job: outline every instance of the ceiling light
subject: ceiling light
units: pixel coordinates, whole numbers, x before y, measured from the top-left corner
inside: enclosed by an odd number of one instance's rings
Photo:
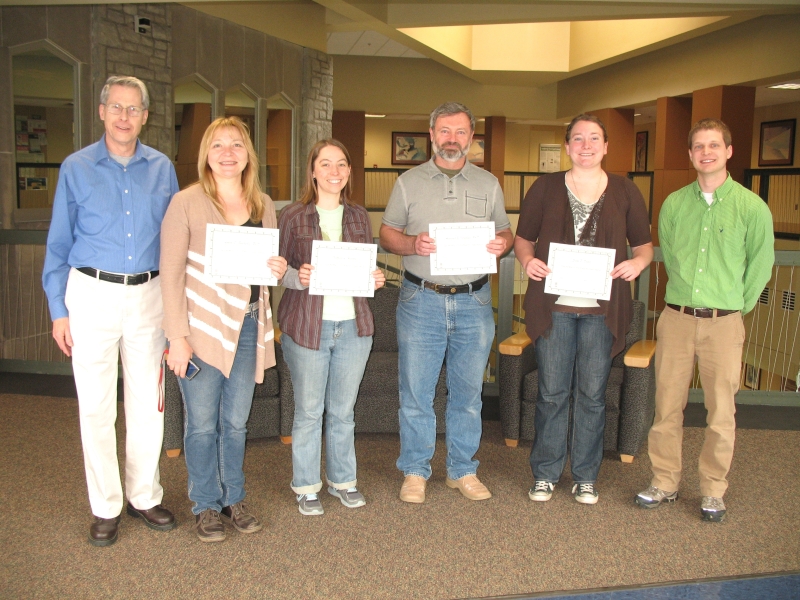
[[[793,90],[800,89],[800,83],[786,83],[784,84],[775,85],[771,86],[767,86],[771,89],[786,89]]]
[[[384,118],[387,116],[384,114],[373,114],[367,113],[366,112],[365,117],[370,118]]]
[[[638,117],[643,115],[640,113],[636,113],[635,112],[634,117]]]

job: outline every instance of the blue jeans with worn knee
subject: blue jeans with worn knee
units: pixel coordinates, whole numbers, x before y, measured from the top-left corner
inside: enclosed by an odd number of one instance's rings
[[[294,392],[295,410],[292,434],[292,456],[293,472],[292,489],[298,494],[317,493],[322,486],[320,473],[323,413],[325,417],[326,474],[328,484],[337,489],[346,489],[356,486],[356,457],[354,445],[354,408],[359,388],[372,345],[372,336],[358,336],[356,319],[342,321],[322,320],[319,351],[301,346],[285,333],[281,339],[284,356],[290,370]]]
[[[595,483],[602,462],[605,419],[605,394],[612,361],[611,352],[613,337],[606,325],[604,315],[552,312],[552,324],[547,337],[541,336],[536,340],[535,351],[538,368],[538,393],[534,419],[535,435],[530,457],[530,465],[535,479],[555,483],[559,481],[565,465],[569,438],[571,472],[574,483]],[[571,431],[569,425],[570,396],[574,399]]]
[[[207,509],[220,510],[224,507],[243,501],[245,497],[243,465],[246,436],[246,423],[249,417],[255,384],[256,344],[258,329],[258,303],[253,303],[244,318],[230,375],[226,378],[221,371],[205,362],[195,354],[192,359],[201,369],[193,379],[178,378],[184,405],[184,445],[188,476],[188,494],[194,503],[192,511],[196,515]]]
[[[399,351],[400,410],[399,414],[401,450],[396,467],[406,475],[416,475],[428,479],[431,474],[430,461],[434,454],[436,438],[436,419],[433,407],[436,385],[445,360],[448,393],[446,412],[446,475],[453,480],[476,473],[479,462],[473,458],[478,451],[482,430],[481,418],[483,377],[494,336],[495,326],[491,302],[491,288],[487,283],[477,292],[443,295],[403,280],[396,314]]]

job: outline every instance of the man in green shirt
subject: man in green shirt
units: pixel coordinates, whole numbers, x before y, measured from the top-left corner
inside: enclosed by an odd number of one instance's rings
[[[637,495],[635,500],[642,508],[656,508],[663,502],[675,502],[680,481],[683,416],[696,358],[708,414],[704,443],[699,460],[702,519],[721,522],[727,512],[722,498],[727,488],[727,475],[732,460],[735,434],[734,397],[739,388],[742,349],[745,337],[742,315],[752,310],[771,275],[774,258],[774,240],[771,212],[762,199],[731,179],[725,164],[732,155],[731,135],[727,126],[717,119],[702,119],[689,133],[689,156],[699,176],[695,182],[671,194],[665,201],[659,217],[659,238],[667,274],[666,305],[657,324],[656,373],[656,415],[648,440],[653,477],[650,487]]]

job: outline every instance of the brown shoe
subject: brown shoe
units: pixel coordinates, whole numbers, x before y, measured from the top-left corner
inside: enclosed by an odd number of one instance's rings
[[[451,488],[457,489],[467,498],[471,500],[484,500],[492,497],[491,492],[487,489],[485,485],[480,482],[476,475],[472,474],[455,480],[448,478],[446,480],[446,485]]]
[[[223,521],[228,522],[241,533],[254,533],[260,531],[263,526],[256,516],[249,512],[243,501],[223,508],[220,514]]]
[[[417,475],[406,475],[400,491],[400,499],[405,502],[414,503],[423,503],[425,499],[426,479]]]
[[[205,542],[209,543],[216,542],[223,542],[226,538],[226,534],[223,523],[220,519],[220,513],[212,509],[206,509],[196,516],[196,522],[194,526],[196,530],[197,535],[201,542]]]
[[[159,504],[149,509],[139,510],[128,503],[126,511],[128,515],[136,518],[140,518],[144,520],[146,525],[154,530],[165,531],[172,530],[176,525],[173,513]]]
[[[118,533],[118,528],[120,521],[120,516],[107,519],[93,516],[94,520],[90,528],[88,539],[91,544],[95,546],[108,546],[113,544],[117,541]]]

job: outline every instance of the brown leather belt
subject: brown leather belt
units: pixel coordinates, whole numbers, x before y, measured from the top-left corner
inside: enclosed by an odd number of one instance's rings
[[[702,307],[698,308],[684,307],[681,311],[681,306],[667,303],[666,305],[674,310],[699,318],[713,318],[715,309]],[[730,310],[716,309],[716,313],[718,317],[723,317],[740,311],[735,310]]]
[[[78,267],[77,270],[91,277],[104,281],[126,285],[137,285],[145,283],[158,276],[159,272],[158,270],[129,275],[110,273],[102,271],[89,267]]]
[[[488,274],[470,283],[460,285],[438,284],[422,279],[406,271],[404,277],[410,282],[414,284],[431,290],[439,294],[452,295],[454,294],[474,292],[480,290],[489,280]]]

